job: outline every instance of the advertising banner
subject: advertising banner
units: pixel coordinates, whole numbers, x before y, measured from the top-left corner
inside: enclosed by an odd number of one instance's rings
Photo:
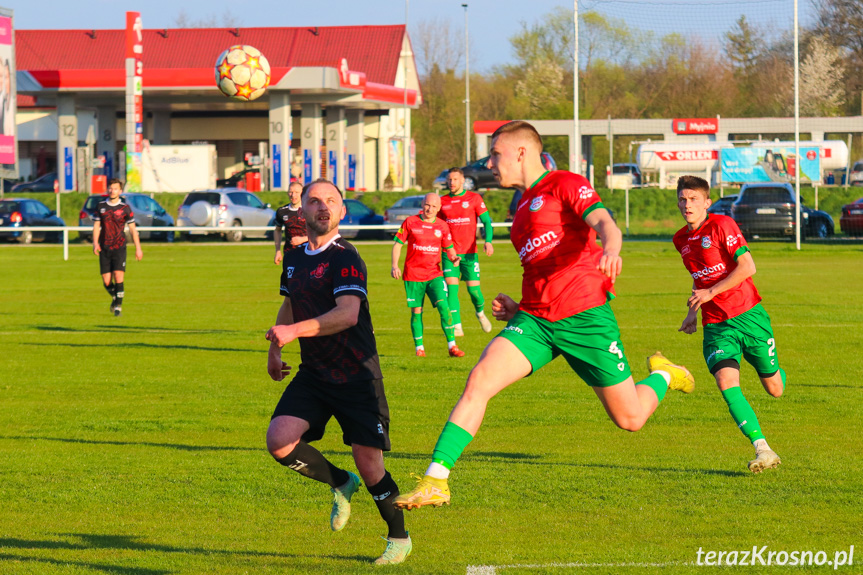
[[[780,146],[761,145],[743,148],[722,148],[721,153],[722,182],[727,183],[776,182],[794,182],[797,170],[800,169],[800,182],[819,182],[821,178],[821,166],[819,149],[815,147],[800,147],[800,158],[796,158],[794,146]]]
[[[15,56],[13,41],[13,25],[12,10],[0,9],[0,177],[18,179],[17,164],[16,121],[17,96]]]
[[[140,12],[126,12],[126,153],[126,192],[141,192],[142,153],[143,149],[142,60],[142,34],[143,30]]]
[[[401,188],[403,180],[403,170],[404,144],[401,139],[390,139],[388,143],[388,158],[389,174],[392,180],[392,184],[394,188]]]

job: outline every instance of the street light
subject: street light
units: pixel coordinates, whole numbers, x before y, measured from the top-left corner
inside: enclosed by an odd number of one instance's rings
[[[404,98],[403,121],[403,191],[408,191],[410,183],[410,177],[409,150],[410,144],[408,136],[408,112],[407,101],[408,79],[408,54],[406,50],[408,33],[409,0],[405,0],[405,40],[402,51],[404,60],[404,91],[403,98]]]
[[[463,2],[462,7],[464,8],[465,22],[464,28],[465,30],[465,116],[465,165],[470,164],[470,123],[469,72],[469,54],[468,31],[468,4]]]

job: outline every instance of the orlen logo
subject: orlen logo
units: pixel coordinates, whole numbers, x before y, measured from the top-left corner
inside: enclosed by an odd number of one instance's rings
[[[691,272],[693,279],[697,279],[709,276],[715,273],[719,272],[723,272],[727,269],[724,263],[720,263],[713,266],[707,267],[699,271]]]
[[[526,255],[538,248],[551,241],[556,240],[558,236],[552,230],[536,238],[530,238],[526,243],[519,251],[519,258],[521,259]]]
[[[580,199],[586,199],[590,198],[593,194],[594,190],[588,186],[581,186],[579,189],[579,195]]]
[[[736,235],[728,235],[726,239],[726,242],[727,246],[731,247],[738,243],[738,236]]]
[[[715,150],[697,150],[695,151],[660,151],[656,153],[659,158],[664,161],[680,161],[703,160],[714,160],[718,159],[718,152]]]

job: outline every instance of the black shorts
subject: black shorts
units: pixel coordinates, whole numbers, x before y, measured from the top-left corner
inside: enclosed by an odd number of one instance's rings
[[[101,274],[111,273],[115,271],[121,271],[125,272],[126,260],[126,247],[113,250],[103,249],[99,252],[100,270]]]
[[[336,384],[320,380],[299,370],[285,390],[271,417],[292,416],[308,421],[310,428],[302,437],[302,441],[311,442],[322,438],[327,424],[332,417],[336,418],[342,430],[344,445],[355,444],[377,448],[388,452],[391,448],[389,436],[389,411],[382,379],[375,379]]]

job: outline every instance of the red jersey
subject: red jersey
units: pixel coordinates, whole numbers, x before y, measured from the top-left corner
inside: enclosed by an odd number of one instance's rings
[[[597,269],[603,250],[596,242],[596,232],[584,222],[584,217],[596,208],[604,208],[596,192],[584,177],[565,171],[552,171],[524,193],[516,209],[511,230],[511,240],[519,256],[523,270],[521,310],[549,321],[556,321],[604,304],[613,293],[611,280]]]
[[[454,246],[457,254],[472,254],[477,252],[476,234],[478,217],[488,211],[481,196],[473,192],[466,191],[457,195],[449,194],[441,198],[441,205],[440,214],[446,221],[452,234]]]
[[[707,220],[696,230],[691,231],[685,226],[674,235],[673,242],[682,257],[684,265],[693,278],[695,289],[707,289],[726,277],[737,267],[737,258],[750,250],[737,224],[731,217],[713,214],[708,214]],[[737,286],[718,295],[701,306],[703,325],[721,322],[737,316],[749,310],[762,300],[750,277]]]
[[[403,273],[404,281],[423,282],[442,276],[441,263],[441,252],[453,247],[453,241],[448,225],[441,219],[437,217],[433,223],[424,222],[419,215],[414,215],[405,219],[396,235],[396,241],[407,245],[407,252]]]

